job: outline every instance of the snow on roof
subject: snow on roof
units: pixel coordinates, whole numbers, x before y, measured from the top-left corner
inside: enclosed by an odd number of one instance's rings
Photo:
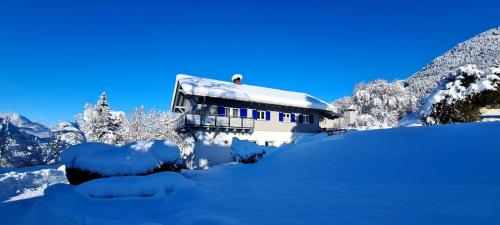
[[[212,79],[196,77],[191,75],[179,74],[176,78],[176,85],[180,85],[181,89],[188,95],[204,96],[208,97],[228,99],[250,102],[270,104],[294,107],[315,109],[324,110],[330,110],[334,109],[331,105],[319,99],[304,93],[287,91],[243,84],[239,85],[229,82],[221,81]]]

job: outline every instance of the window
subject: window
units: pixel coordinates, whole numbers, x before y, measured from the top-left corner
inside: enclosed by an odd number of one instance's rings
[[[274,146],[274,141],[265,141],[265,146]]]
[[[289,113],[283,113],[283,121],[286,122],[291,122],[291,114]]]
[[[224,116],[227,117],[240,117],[240,110],[239,108],[235,108],[225,107],[224,110]]]
[[[257,117],[256,119],[260,120],[264,120],[266,119],[265,115],[266,115],[265,111],[257,111]]]
[[[238,108],[232,108],[231,113],[231,117],[240,117],[240,109]]]
[[[306,124],[310,123],[310,115],[303,115],[303,119],[304,123],[308,123]]]

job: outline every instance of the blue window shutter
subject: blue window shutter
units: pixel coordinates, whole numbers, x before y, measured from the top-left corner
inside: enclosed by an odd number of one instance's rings
[[[221,106],[218,106],[217,109],[217,114],[220,116],[224,116],[225,114],[225,108]]]
[[[291,122],[295,122],[296,120],[295,119],[295,115],[293,112],[291,115]]]
[[[266,120],[269,121],[271,120],[271,116],[270,111],[266,111]]]
[[[255,119],[257,119],[258,115],[257,111],[258,110],[254,109],[252,111],[252,117]]]
[[[283,122],[283,113],[281,112],[279,112],[279,121],[282,122]]]
[[[243,118],[247,118],[247,109],[245,108],[241,108],[240,111],[240,117]]]
[[[299,123],[303,123],[304,121],[304,116],[301,114],[300,113],[298,117]]]
[[[311,115],[313,114],[309,115],[309,123],[311,123],[312,124],[314,120],[313,119],[313,115]]]

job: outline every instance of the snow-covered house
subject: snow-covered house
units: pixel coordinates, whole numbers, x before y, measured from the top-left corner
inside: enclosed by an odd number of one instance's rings
[[[304,93],[287,91],[263,87],[241,84],[243,77],[238,74],[233,76],[233,83],[181,74],[177,76],[171,107],[172,112],[176,112],[180,114],[174,125],[175,131],[193,136],[196,142],[194,152],[196,167],[201,167],[231,160],[230,145],[233,137],[254,142],[260,145],[273,146],[279,146],[283,144],[291,143],[303,136],[308,136],[316,134],[330,128],[322,126],[327,121],[340,117],[332,111],[331,105],[319,99]]]

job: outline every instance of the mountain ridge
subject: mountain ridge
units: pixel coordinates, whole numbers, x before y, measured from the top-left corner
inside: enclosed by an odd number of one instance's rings
[[[500,26],[488,30],[459,43],[449,50],[437,57],[421,69],[413,74],[405,80],[407,84],[407,89],[416,97],[421,100],[431,93],[437,86],[441,78],[463,66],[469,64],[474,64],[481,70],[489,73],[491,67],[500,65]]]

